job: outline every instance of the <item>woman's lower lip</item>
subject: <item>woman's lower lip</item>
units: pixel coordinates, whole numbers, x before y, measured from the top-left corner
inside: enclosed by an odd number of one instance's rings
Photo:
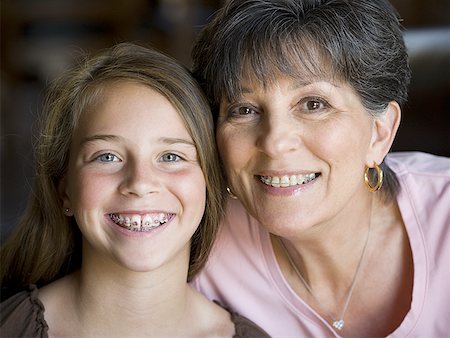
[[[271,195],[278,196],[293,196],[301,193],[306,190],[309,190],[320,177],[320,176],[309,182],[304,184],[300,184],[292,186],[286,187],[275,187],[265,184],[257,177],[255,178],[256,180],[265,192]]]

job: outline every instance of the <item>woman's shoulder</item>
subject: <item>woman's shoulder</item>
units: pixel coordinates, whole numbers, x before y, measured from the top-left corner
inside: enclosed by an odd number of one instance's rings
[[[427,244],[430,257],[434,251],[438,256],[441,252],[439,248],[435,243],[443,243],[442,240],[450,241],[448,225],[450,220],[450,211],[448,207],[448,202],[450,199],[450,158],[425,153],[415,152],[405,152],[390,155],[387,161],[388,166],[393,169],[399,181],[400,187],[400,192],[397,197],[397,201],[402,215],[403,220],[409,230],[410,239],[415,235],[419,239],[424,237],[428,244]],[[420,228],[419,233],[415,230]]]
[[[435,202],[450,199],[450,158],[419,152],[402,152],[390,154],[385,161],[394,172],[400,184],[400,189],[407,195],[411,197],[415,200],[421,201],[423,205],[429,204],[430,208],[435,208]],[[448,210],[448,206],[446,204],[443,209]]]
[[[420,175],[433,175],[445,177],[450,177],[450,158],[422,152],[394,152],[396,153],[391,153],[387,156],[386,161],[390,168],[392,168],[397,175],[413,174]]]
[[[2,336],[15,337],[31,336],[36,337],[47,337],[48,327],[44,317],[44,307],[38,296],[39,291],[37,287],[31,284],[27,289],[16,294],[10,297],[1,303],[0,310],[0,329]]]
[[[253,266],[255,262],[263,259],[261,248],[266,248],[268,241],[263,241],[262,237],[268,233],[245,209],[239,200],[229,199],[227,203],[225,216],[222,221],[217,237],[204,269],[199,275],[204,275],[208,272],[219,274],[223,273],[228,274],[232,273],[230,269],[237,268],[240,272],[243,265]],[[248,270],[244,273],[248,274]]]
[[[222,226],[219,232],[225,232],[235,240],[239,240],[245,243],[257,237],[260,232],[261,228],[259,222],[250,215],[245,208],[242,203],[238,200],[229,198],[226,205],[226,211],[225,216],[222,223]]]

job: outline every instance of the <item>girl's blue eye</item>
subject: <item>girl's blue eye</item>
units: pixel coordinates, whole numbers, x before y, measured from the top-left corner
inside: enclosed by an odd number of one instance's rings
[[[161,157],[163,162],[176,162],[182,159],[181,158],[181,157],[177,155],[172,153],[167,153],[169,154],[165,154]]]
[[[111,153],[106,153],[97,157],[96,160],[100,161],[101,162],[112,162],[119,161],[119,160],[116,155],[115,155]]]

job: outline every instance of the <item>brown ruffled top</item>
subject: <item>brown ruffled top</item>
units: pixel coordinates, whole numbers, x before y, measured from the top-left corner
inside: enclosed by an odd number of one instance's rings
[[[20,292],[4,301],[0,305],[0,337],[48,337],[48,326],[44,318],[44,307],[42,303],[38,298],[38,288],[34,285],[30,285],[27,290]]]
[[[34,285],[30,285],[27,290],[20,292],[4,301],[0,305],[0,337],[48,337],[48,326],[44,317],[44,307],[42,303],[38,298],[38,288]],[[230,313],[231,319],[235,326],[235,333],[234,338],[265,338],[270,336],[250,320],[226,309]]]

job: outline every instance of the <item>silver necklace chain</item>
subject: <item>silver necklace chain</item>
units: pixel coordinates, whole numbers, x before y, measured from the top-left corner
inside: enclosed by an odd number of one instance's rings
[[[355,287],[357,278],[359,274],[363,259],[364,258],[369,238],[371,228],[370,221],[365,242],[351,285],[349,290],[343,310],[339,319],[334,319],[330,314],[323,306],[320,301],[316,298],[312,290],[301,274],[288,251],[282,239],[278,237],[281,247],[285,255],[288,259],[290,264],[301,281],[308,292],[319,306],[327,315],[331,319],[332,325],[335,329],[339,330],[343,329],[345,324],[344,317],[350,302],[353,291]]]

